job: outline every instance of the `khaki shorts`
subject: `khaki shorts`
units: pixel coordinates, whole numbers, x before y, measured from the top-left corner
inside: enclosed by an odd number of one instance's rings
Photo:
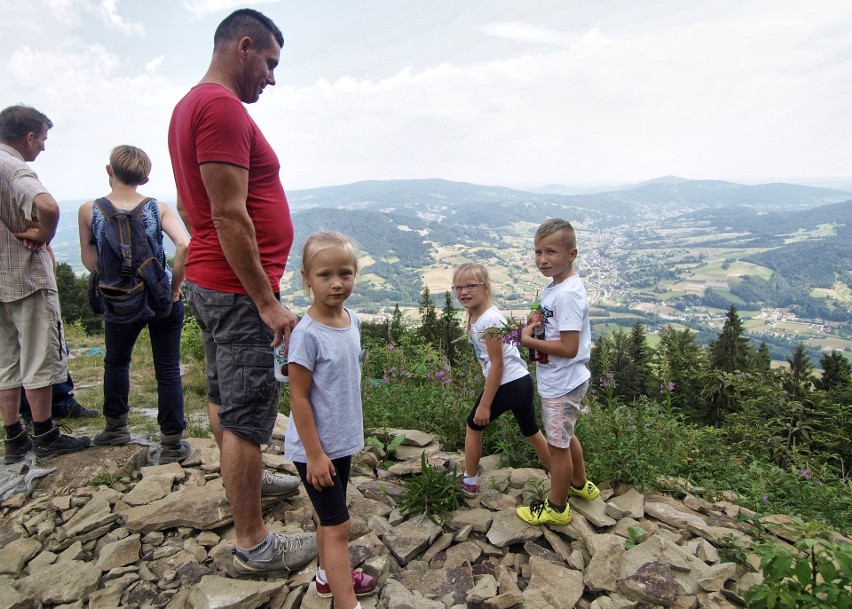
[[[64,348],[64,335],[57,291],[41,289],[26,297],[9,303],[0,303],[0,353],[0,390],[14,389],[22,386],[26,389],[37,389],[67,381],[66,354]]]
[[[576,420],[581,412],[581,403],[586,394],[589,384],[588,380],[565,395],[554,398],[542,398],[541,403],[543,427],[548,443],[557,448],[568,448],[575,433]]]

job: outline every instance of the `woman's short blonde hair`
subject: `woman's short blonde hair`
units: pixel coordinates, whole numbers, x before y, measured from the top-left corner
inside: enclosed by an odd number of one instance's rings
[[[150,158],[142,149],[128,145],[120,145],[112,149],[109,160],[109,163],[113,170],[113,174],[123,183],[132,186],[144,183],[147,179],[150,173],[152,166]]]

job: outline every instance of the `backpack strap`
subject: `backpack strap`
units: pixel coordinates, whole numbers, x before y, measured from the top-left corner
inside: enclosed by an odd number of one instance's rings
[[[141,215],[145,204],[150,198],[144,200],[129,212],[117,210],[111,202],[103,196],[94,201],[107,221],[113,226],[115,233],[112,237],[109,231],[105,231],[105,237],[109,245],[121,259],[121,276],[130,277],[133,273],[132,234],[128,218],[132,216],[138,219]]]

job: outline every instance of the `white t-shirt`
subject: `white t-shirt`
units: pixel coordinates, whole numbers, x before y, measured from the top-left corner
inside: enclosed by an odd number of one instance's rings
[[[314,320],[306,312],[292,332],[288,349],[288,362],[299,364],[312,371],[312,384],[310,390],[310,400],[318,436],[325,452],[330,460],[355,454],[364,447],[363,416],[360,390],[361,370],[360,320],[353,311],[346,309],[351,321],[349,328],[332,328]],[[292,415],[289,419],[284,442],[285,454],[289,460],[306,463],[307,457]]]
[[[586,365],[590,358],[591,348],[591,338],[588,297],[579,275],[574,274],[555,286],[551,284],[545,287],[539,303],[545,319],[545,340],[561,340],[560,331],[580,331],[578,352],[575,358],[570,359],[549,355],[549,361],[545,364],[537,363],[537,388],[541,398],[555,398],[565,395],[590,378],[591,374]]]
[[[486,343],[482,333],[487,329],[493,327],[501,327],[507,322],[496,306],[491,306],[471,326],[471,343],[475,346],[476,356],[482,367],[486,379],[491,366]],[[527,367],[520,355],[518,348],[514,345],[503,343],[503,352],[504,369],[500,383],[502,385],[515,380],[529,374]]]

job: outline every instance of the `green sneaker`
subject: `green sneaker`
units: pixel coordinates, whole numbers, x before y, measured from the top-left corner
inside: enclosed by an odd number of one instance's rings
[[[547,501],[534,501],[528,506],[524,506],[517,508],[516,512],[519,517],[528,524],[535,525],[550,524],[560,526],[570,524],[572,517],[570,506],[566,505],[565,511],[561,513],[554,510]]]
[[[569,495],[579,497],[588,501],[594,500],[600,493],[598,487],[592,482],[587,480],[586,484],[580,489],[576,489],[573,485],[569,485]]]

